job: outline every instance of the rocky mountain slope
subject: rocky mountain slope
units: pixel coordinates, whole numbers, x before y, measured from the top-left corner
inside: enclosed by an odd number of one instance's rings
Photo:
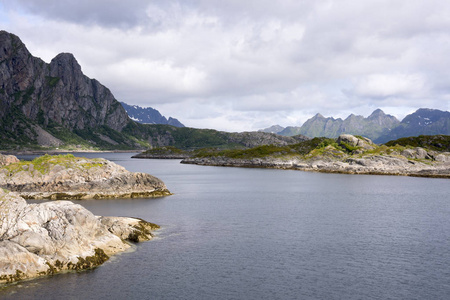
[[[32,56],[18,37],[4,31],[0,31],[0,99],[1,139],[14,142],[16,138],[26,142],[36,141],[45,132],[49,134],[58,131],[58,127],[81,131],[92,130],[103,126],[120,132],[130,121],[124,109],[115,99],[110,90],[103,86],[96,79],[90,79],[83,74],[80,66],[72,54],[66,53],[59,54],[48,64],[38,58]]]
[[[144,124],[162,124],[171,125],[177,127],[186,127],[180,122],[174,118],[170,117],[167,119],[163,116],[161,114],[158,110],[148,107],[144,108],[136,105],[129,105],[123,102],[120,102],[126,111],[129,117],[134,121]]]
[[[344,133],[366,136],[371,139],[375,139],[388,132],[399,124],[399,122],[394,116],[386,115],[382,110],[378,109],[366,118],[352,114],[344,120],[339,118],[335,119],[331,117],[326,118],[320,114],[317,114],[312,118],[308,120],[300,127],[288,127],[277,134],[288,136],[300,134],[310,137],[326,137],[335,138]]]
[[[385,134],[375,139],[375,142],[382,143],[404,137],[418,136],[421,135],[450,135],[450,112],[433,109],[428,109],[422,108],[407,116],[402,120],[400,124]]]

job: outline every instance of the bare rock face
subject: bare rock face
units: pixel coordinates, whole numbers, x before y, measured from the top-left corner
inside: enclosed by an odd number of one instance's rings
[[[106,126],[120,132],[130,121],[126,112],[110,91],[96,80],[89,78],[82,73],[81,68],[73,55],[68,53],[62,53],[58,55],[48,64],[36,57],[32,56],[23,43],[18,37],[5,31],[0,31],[0,92],[2,96],[0,100],[0,125],[10,132],[17,132],[22,127],[20,131],[33,140],[42,135],[42,129],[37,131],[30,125],[19,124],[16,116],[21,116],[44,127],[50,124],[56,124],[71,129],[80,129],[95,128],[101,126]]]
[[[27,199],[56,199],[60,200],[98,198],[126,198],[167,196],[171,194],[161,180],[149,174],[128,172],[125,168],[107,160],[78,158],[70,155],[51,156],[47,155],[35,159],[31,162],[19,162],[0,168],[0,187],[16,192],[21,196]]]
[[[352,147],[356,148],[360,148],[364,150],[370,150],[375,148],[373,143],[370,139],[362,137],[358,137],[348,134],[343,134],[338,137],[337,142],[339,145],[344,146],[350,145]]]
[[[29,204],[15,193],[0,189],[0,283],[7,283],[38,276],[54,274],[64,270],[78,270],[91,268],[100,265],[112,255],[125,250],[130,247],[125,241],[139,242],[153,238],[151,232],[160,226],[139,219],[120,217],[97,217],[81,206],[68,201],[55,201],[38,204]]]
[[[157,225],[140,219],[124,217],[99,217],[100,222],[106,226],[110,232],[124,240],[135,242],[140,242],[150,240],[153,236],[152,231],[161,228]]]
[[[109,232],[105,226],[101,224],[93,214],[79,205],[66,201],[59,201],[27,205],[24,199],[15,194],[0,189],[0,217],[1,221],[0,234],[0,282],[4,283],[42,275],[51,274],[67,269],[84,269],[99,265],[108,259],[109,255],[125,250],[129,247],[117,236]]]
[[[12,155],[4,155],[0,154],[0,167],[9,165],[14,163],[18,163],[19,161],[20,160],[16,157]]]
[[[401,153],[401,155],[407,157],[405,158],[420,159],[424,159],[428,158],[429,159],[430,157],[426,150],[422,148],[418,147],[414,149],[404,149]]]

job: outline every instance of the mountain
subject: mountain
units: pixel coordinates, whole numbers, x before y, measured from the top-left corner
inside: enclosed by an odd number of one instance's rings
[[[331,117],[326,118],[319,113],[309,119],[300,127],[289,126],[277,133],[285,136],[304,135],[310,137],[324,137],[335,138],[342,134],[360,135],[371,139],[377,143],[384,143],[388,141],[406,137],[424,135],[450,135],[450,112],[433,109],[422,108],[405,117],[401,122],[393,116],[385,114],[381,109],[375,110],[371,115],[366,118],[357,115],[351,114],[344,120]]]
[[[262,132],[270,133],[279,134],[279,132],[283,131],[285,128],[279,125],[273,125],[273,126],[263,129],[257,131]]]
[[[66,53],[59,54],[48,64],[38,58],[32,56],[18,37],[5,31],[0,31],[0,139],[0,144],[5,145],[17,143],[35,144],[39,141],[46,146],[56,146],[63,143],[64,136],[70,135],[74,131],[78,131],[88,137],[96,137],[100,141],[109,139],[106,131],[121,131],[130,121],[124,109],[107,88],[94,79],[90,79],[82,73],[80,66],[72,54]]]
[[[140,149],[158,146],[175,146],[181,148],[216,147],[230,148],[237,147],[252,147],[266,143],[278,145],[292,144],[304,139],[304,136],[284,137],[269,133],[256,132],[250,133],[231,133],[158,124],[140,124],[130,119],[122,105],[115,98],[109,89],[96,80],[89,78],[82,73],[81,67],[73,55],[68,53],[60,53],[49,63],[31,55],[19,37],[5,31],[0,31],[0,150],[12,150],[62,148],[67,150],[80,149],[116,150],[121,149]],[[169,118],[166,123],[181,125],[176,119]]]
[[[126,111],[129,117],[133,120],[140,123],[145,124],[165,124],[174,126],[179,127],[186,127],[180,122],[174,118],[169,117],[168,119],[161,115],[159,111],[150,107],[145,108],[135,105],[129,105],[123,102],[120,102]]]
[[[278,134],[288,136],[301,134],[310,137],[326,137],[335,138],[344,133],[349,134],[365,136],[371,139],[375,139],[382,135],[387,133],[391,129],[395,127],[399,122],[396,118],[390,115],[386,115],[381,109],[376,109],[369,117],[365,118],[362,116],[351,114],[344,121],[340,118],[336,119],[332,117],[325,118],[324,116],[319,113],[309,119],[300,127],[287,127]]]
[[[433,109],[422,108],[408,115],[402,120],[400,124],[387,133],[373,140],[378,143],[384,143],[388,141],[398,139],[403,137],[407,137],[423,135],[450,135],[450,112]]]

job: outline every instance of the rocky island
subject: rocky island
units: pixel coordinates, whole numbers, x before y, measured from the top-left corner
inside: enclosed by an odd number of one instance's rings
[[[129,172],[123,167],[104,159],[88,159],[75,157],[69,154],[55,156],[45,155],[37,158],[32,161],[16,161],[0,168],[0,187],[16,192],[25,199],[57,199],[61,200],[82,199],[120,198],[155,197],[171,195],[164,183],[159,179],[149,174]]]
[[[396,144],[391,146],[374,144],[371,140],[363,137],[344,134],[335,139],[317,138],[301,143],[284,147],[264,146],[243,150],[212,151],[198,152],[195,156],[184,159],[181,163],[216,166],[247,167],[289,169],[333,173],[391,175],[398,175],[428,177],[450,178],[450,151],[439,151],[418,147],[404,146]],[[427,137],[423,136],[417,138],[443,139],[448,142],[448,136]]]
[[[0,284],[46,275],[50,275],[69,270],[79,270],[92,268],[102,264],[112,255],[125,250],[131,246],[126,241],[137,242],[152,239],[152,231],[160,227],[140,219],[125,217],[107,217],[95,216],[82,206],[61,199],[109,198],[114,197],[153,197],[171,195],[164,183],[157,178],[147,174],[129,172],[122,167],[103,159],[93,159],[77,158],[71,155],[45,156],[37,158],[31,162],[19,161],[16,157],[0,155]],[[57,199],[59,200],[29,205],[24,198],[33,199]]]

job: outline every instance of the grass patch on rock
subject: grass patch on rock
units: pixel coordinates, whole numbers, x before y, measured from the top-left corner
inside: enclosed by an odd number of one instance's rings
[[[41,174],[45,174],[51,170],[54,166],[59,165],[65,168],[77,168],[87,170],[96,167],[100,167],[104,164],[98,159],[88,159],[76,157],[72,154],[58,155],[50,155],[46,154],[46,155],[38,157],[31,161],[21,161],[17,163],[11,164],[2,168],[8,172],[10,176],[22,171],[27,171],[31,173],[35,170],[40,172]]]

